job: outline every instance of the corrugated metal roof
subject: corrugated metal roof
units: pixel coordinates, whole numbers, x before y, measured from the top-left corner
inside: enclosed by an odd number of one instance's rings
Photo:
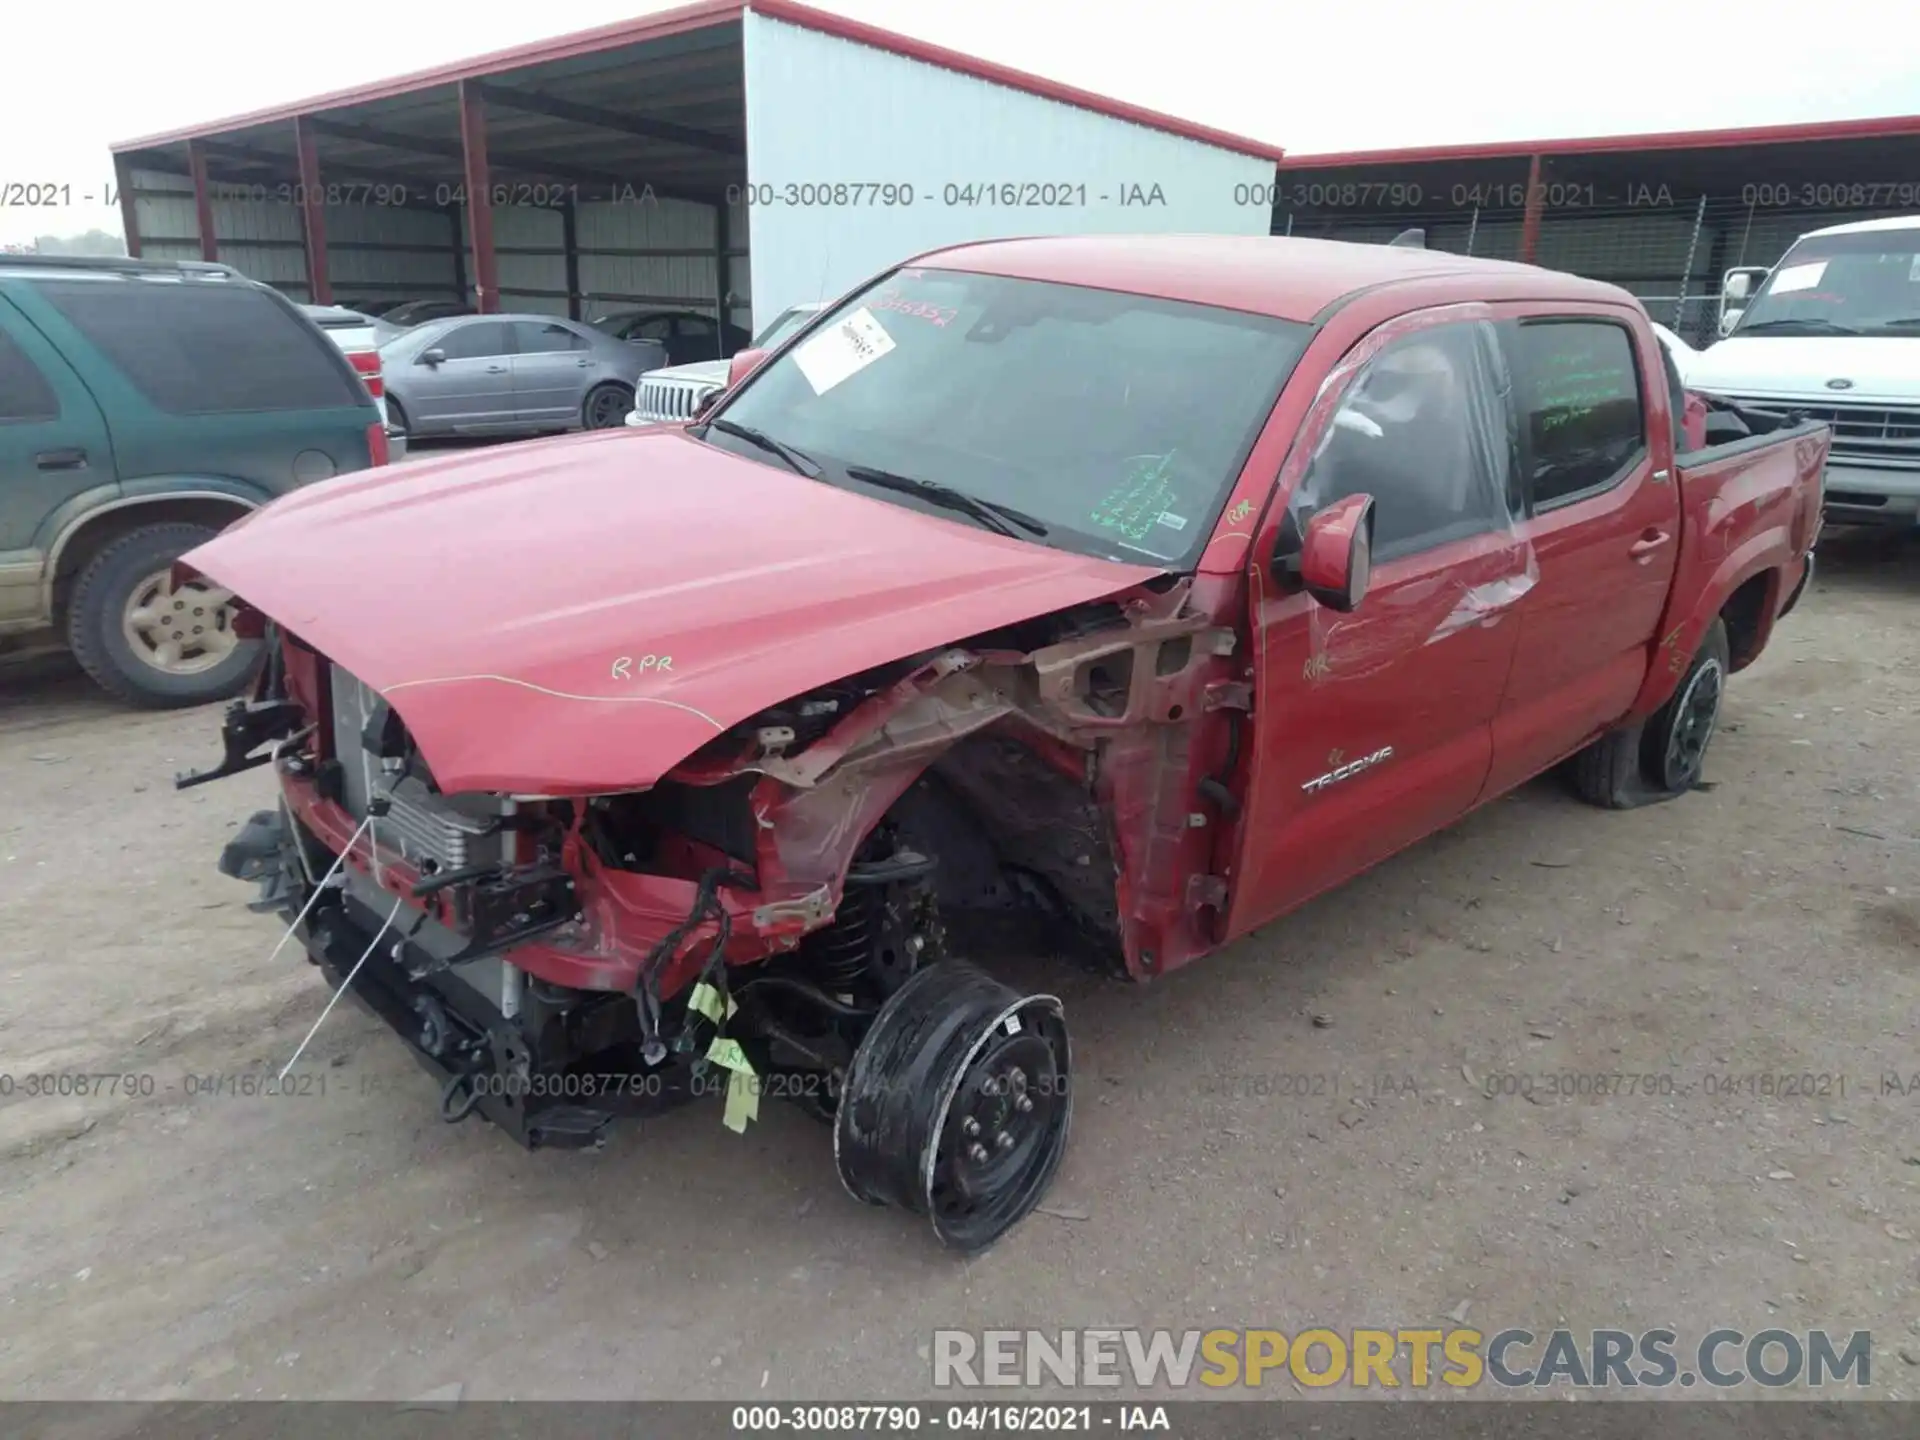
[[[682,7],[566,35],[284,105],[113,144],[114,153],[137,152],[193,139],[209,139],[248,127],[383,100],[482,77],[497,77],[538,65],[739,21],[748,10],[1149,128],[1161,130],[1254,158],[1279,161],[1285,153],[1280,146],[1218,130],[1063,84],[788,0],[702,0]]]
[[[1920,114],[1866,119],[1709,130],[1664,132],[1582,138],[1522,141],[1286,155],[1284,163],[1288,170],[1336,168],[1380,164],[1410,164],[1491,159],[1524,159],[1532,155],[1572,155],[1624,151],[1682,150],[1920,136]]]

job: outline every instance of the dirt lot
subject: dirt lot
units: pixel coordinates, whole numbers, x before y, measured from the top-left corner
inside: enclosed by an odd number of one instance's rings
[[[1920,1394],[1920,1093],[1888,1093],[1882,1075],[1920,1076],[1920,550],[1842,532],[1823,545],[1820,581],[1756,668],[1735,680],[1704,793],[1635,814],[1596,813],[1539,782],[1214,960],[1140,991],[1039,962],[1028,969],[1066,998],[1081,1073],[1074,1142],[1050,1205],[979,1261],[954,1262],[911,1220],[855,1205],[838,1188],[824,1130],[783,1106],[736,1138],[708,1105],[624,1130],[601,1154],[526,1154],[480,1124],[440,1124],[434,1089],[377,1021],[343,1003],[304,1060],[327,1094],[271,1099],[185,1093],[185,1078],[282,1064],[327,998],[302,958],[266,959],[279,929],[212,867],[225,835],[270,795],[264,773],[176,794],[169,777],[215,758],[215,711],[140,716],[115,709],[72,672],[0,677],[1,1074],[18,1077],[0,1117],[0,1395],[16,1397],[408,1397],[459,1384],[465,1397],[846,1397],[931,1394],[926,1345],[934,1327],[1307,1325],[1600,1327],[1871,1328],[1876,1395]],[[1654,1075],[1653,1093],[1554,1100],[1484,1093],[1490,1080],[1564,1072]],[[24,1077],[55,1070],[131,1074],[147,1096],[25,1098]],[[1811,1098],[1708,1094],[1719,1077],[1784,1074],[1833,1077]]]

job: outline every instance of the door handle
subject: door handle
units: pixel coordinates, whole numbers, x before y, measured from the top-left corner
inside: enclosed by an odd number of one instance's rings
[[[1651,557],[1654,552],[1669,542],[1671,538],[1670,534],[1664,531],[1652,530],[1647,532],[1629,547],[1629,553],[1636,561],[1643,561]]]
[[[499,365],[488,365],[486,373],[505,373],[509,367]]]
[[[85,449],[75,447],[37,452],[35,459],[37,469],[51,471],[87,468],[87,453]]]
[[[575,362],[578,368],[588,368],[594,363],[586,359],[580,359]]]

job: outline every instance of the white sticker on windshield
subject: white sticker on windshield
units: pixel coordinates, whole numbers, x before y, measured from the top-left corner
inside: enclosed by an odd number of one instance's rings
[[[1821,261],[1790,266],[1777,273],[1770,292],[1775,295],[1811,289],[1817,286],[1823,276],[1827,262]]]
[[[1920,283],[1920,253],[1916,253],[1911,259],[1909,269],[1909,282],[1914,283]]]
[[[1174,530],[1182,530],[1187,522],[1187,518],[1166,510],[1157,517],[1157,523]]]
[[[816,393],[823,394],[894,349],[895,341],[866,308],[863,307],[809,340],[794,351],[794,361]]]

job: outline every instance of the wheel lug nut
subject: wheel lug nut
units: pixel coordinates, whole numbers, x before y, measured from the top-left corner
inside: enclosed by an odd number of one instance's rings
[[[984,1145],[976,1142],[969,1149],[968,1154],[970,1159],[976,1164],[983,1164],[990,1158],[990,1154]]]
[[[1029,1113],[1033,1107],[1033,1103],[1030,1097],[1023,1092],[1014,1099],[1014,1108],[1021,1113]]]
[[[996,1136],[996,1146],[1003,1152],[1010,1150],[1014,1144],[1014,1137],[1006,1131],[1000,1131]]]
[[[976,1118],[968,1117],[964,1122],[963,1127],[964,1133],[969,1137],[976,1137],[980,1134],[981,1126]]]

